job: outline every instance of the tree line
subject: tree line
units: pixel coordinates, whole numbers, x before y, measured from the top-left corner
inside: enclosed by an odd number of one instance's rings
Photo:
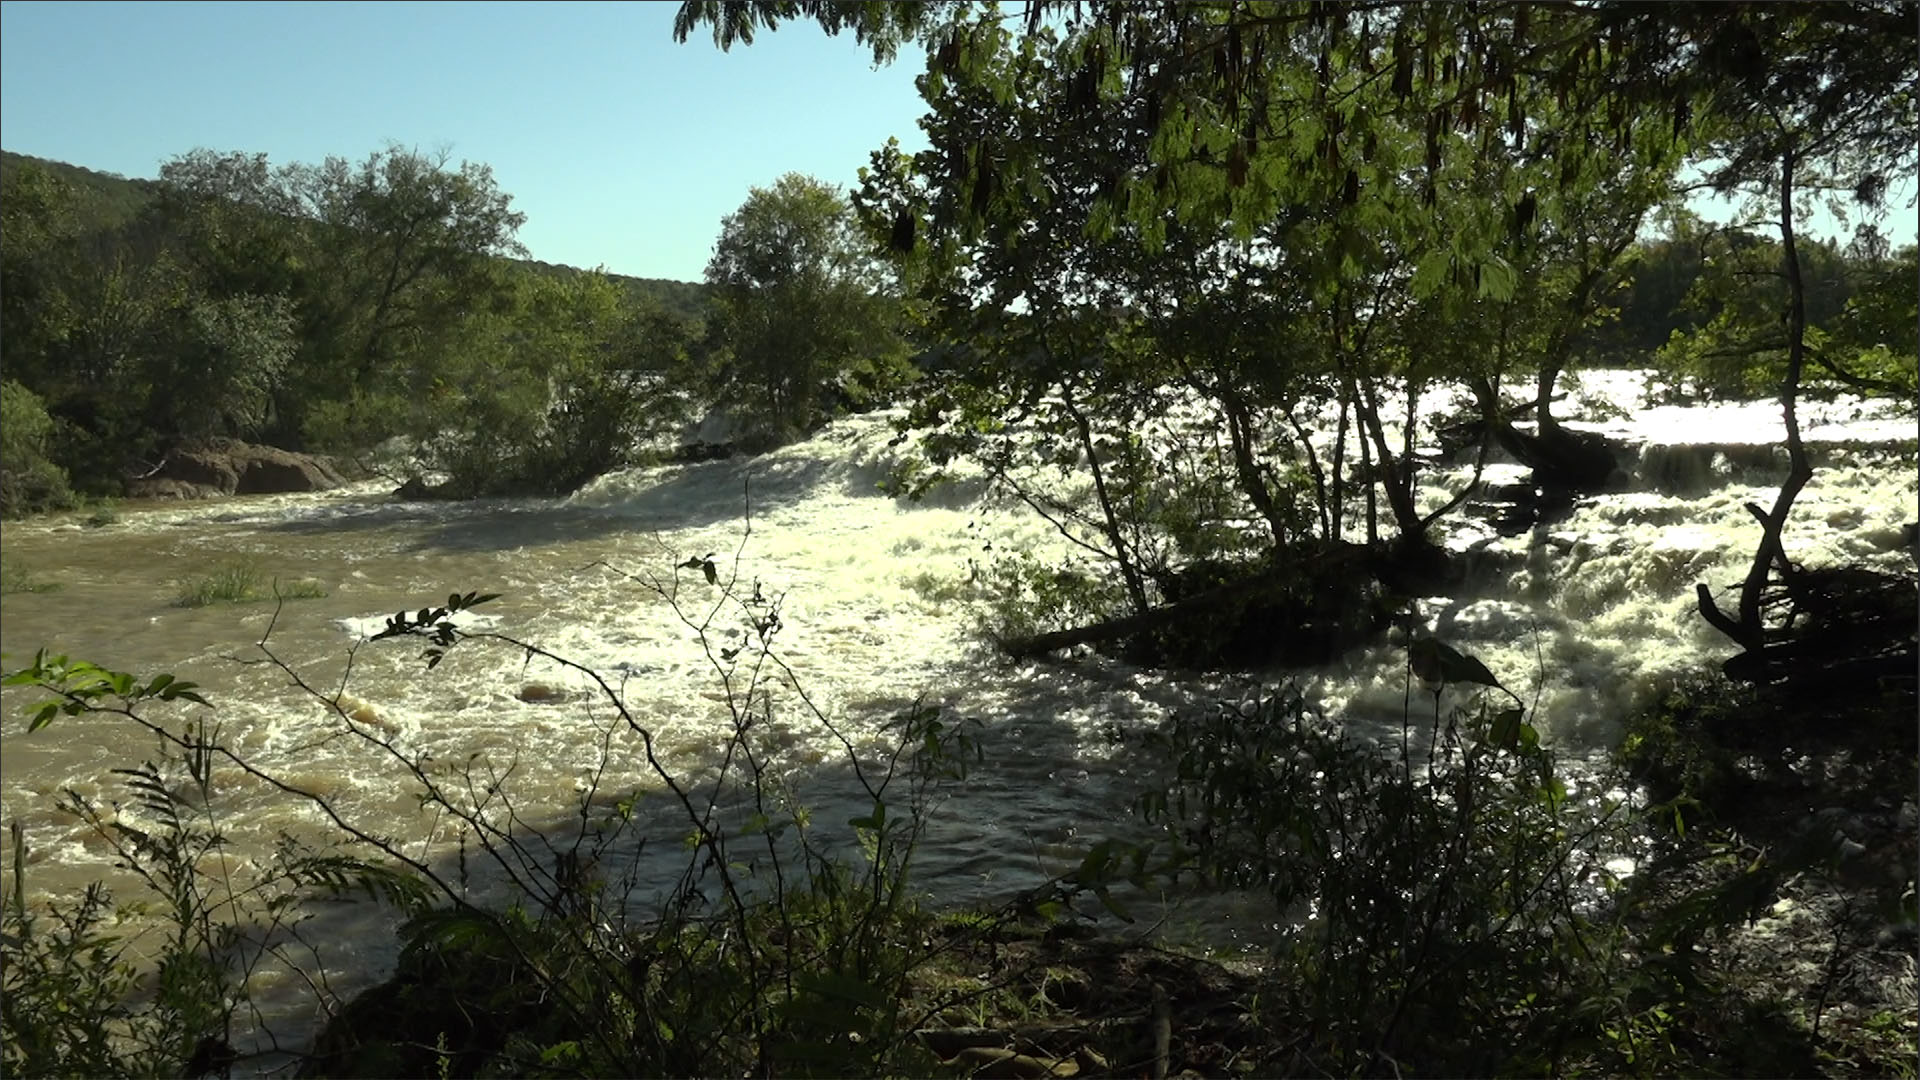
[[[381,461],[406,478],[436,476],[438,495],[559,494],[633,461],[719,401],[729,402],[743,443],[765,445],[807,432],[833,410],[872,403],[906,372],[898,306],[853,234],[850,209],[839,190],[797,174],[754,192],[726,225],[704,285],[646,281],[528,261],[516,235],[524,220],[486,166],[390,145],[361,159],[275,165],[262,155],[195,150],[164,163],[157,181],[126,182],[11,154],[0,174],[0,328],[6,435],[0,462],[0,509],[11,515],[115,494],[177,447],[226,437]]]

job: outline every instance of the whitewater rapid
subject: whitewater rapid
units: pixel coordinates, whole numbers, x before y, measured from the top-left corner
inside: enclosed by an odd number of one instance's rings
[[[712,774],[735,718],[695,628],[719,596],[690,557],[779,603],[778,651],[796,678],[769,683],[761,728],[798,797],[835,822],[866,809],[845,771],[841,735],[865,756],[888,747],[887,720],[918,701],[977,724],[984,760],[968,779],[947,789],[917,863],[919,881],[942,902],[996,899],[1070,867],[1091,842],[1127,823],[1150,770],[1117,735],[1153,726],[1173,711],[1245,694],[1253,684],[1297,680],[1314,706],[1362,733],[1396,728],[1410,701],[1400,640],[1384,640],[1319,669],[1226,674],[1147,671],[1092,654],[1014,663],[981,642],[978,610],[956,599],[994,558],[1021,552],[1047,563],[1073,551],[1050,524],[1020,505],[983,502],[977,477],[909,503],[881,490],[908,447],[895,444],[891,412],[840,419],[807,441],[758,457],[635,469],[602,478],[571,498],[403,504],[374,484],[331,493],[127,507],[118,523],[98,528],[58,517],[5,525],[5,554],[60,590],[6,596],[0,638],[10,669],[44,646],[114,668],[195,679],[216,704],[223,737],[248,758],[424,859],[446,863],[459,840],[449,824],[421,807],[406,769],[343,733],[342,720],[262,657],[260,638],[322,697],[344,692],[350,712],[402,754],[495,777],[519,822],[550,831],[574,822],[584,792],[658,791],[633,739],[583,677],[510,647],[468,641],[428,672],[418,642],[366,640],[392,615],[472,590],[502,594],[463,625],[527,641],[609,676],[671,770],[695,784]],[[1695,581],[1724,591],[1743,577],[1759,534],[1743,503],[1769,503],[1786,472],[1777,405],[1642,406],[1639,374],[1589,373],[1562,414],[1625,445],[1626,490],[1581,497],[1559,521],[1503,536],[1484,495],[1449,522],[1442,540],[1489,567],[1463,592],[1418,600],[1418,627],[1477,657],[1532,707],[1545,736],[1573,757],[1604,752],[1624,715],[1666,681],[1714,666],[1733,651],[1693,611]],[[1910,576],[1916,498],[1914,417],[1883,404],[1842,401],[1802,405],[1817,475],[1799,499],[1786,540],[1800,563],[1855,562]],[[152,739],[111,718],[65,719],[29,736],[21,708],[37,695],[15,687],[0,694],[4,813],[27,830],[30,890],[48,897],[115,874],[112,852],[54,804],[68,788],[104,803],[123,796],[114,770],[155,756]],[[317,812],[227,768],[215,776],[235,858],[261,860],[282,832],[317,834],[326,824]],[[317,578],[329,595],[287,604],[191,609],[172,606],[177,581],[238,557],[284,579]],[[363,981],[390,956],[391,935],[354,936],[349,919],[331,969],[344,986]],[[1421,500],[1432,508],[1468,481],[1469,462],[1430,467]],[[1489,491],[1526,485],[1524,469],[1495,461],[1485,477]],[[708,636],[719,648],[737,644],[738,612],[720,610]],[[678,608],[632,578],[650,576],[677,589]]]

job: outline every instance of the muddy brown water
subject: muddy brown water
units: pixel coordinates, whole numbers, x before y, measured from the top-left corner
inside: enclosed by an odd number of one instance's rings
[[[914,506],[877,490],[895,456],[883,415],[842,420],[808,442],[759,458],[640,470],[605,478],[570,500],[398,503],[382,487],[193,504],[128,504],[103,528],[69,517],[6,524],[0,534],[7,562],[59,587],[0,601],[0,648],[11,671],[41,648],[142,675],[167,671],[202,684],[229,745],[290,783],[328,798],[342,815],[444,868],[458,841],[447,821],[421,809],[408,772],[343,731],[342,719],[263,655],[259,642],[325,697],[344,690],[367,723],[402,753],[496,770],[521,822],[551,831],[576,818],[583,792],[658,791],[634,739],[577,675],[503,646],[468,641],[429,673],[414,642],[366,642],[388,616],[470,590],[501,593],[466,625],[533,642],[609,675],[631,715],[657,735],[660,760],[696,785],[712,774],[732,723],[722,687],[695,630],[717,595],[697,571],[679,571],[679,608],[608,568],[670,580],[676,564],[700,555],[782,605],[778,647],[800,684],[770,683],[764,730],[783,774],[822,821],[842,822],[867,808],[846,770],[841,735],[869,761],[887,749],[886,721],[916,699],[978,723],[985,759],[968,780],[945,790],[916,863],[920,883],[941,902],[998,899],[1074,865],[1092,840],[1127,825],[1150,768],[1112,735],[1157,723],[1168,711],[1245,693],[1244,678],[1144,671],[1094,657],[1011,665],[978,644],[975,614],[949,594],[997,554],[1021,550],[1048,559],[1068,551],[1051,526],[1023,509],[984,506],[967,487]],[[1447,541],[1502,568],[1466,595],[1423,600],[1425,628],[1475,655],[1538,708],[1541,726],[1573,755],[1603,751],[1624,712],[1666,678],[1718,661],[1728,650],[1690,609],[1694,581],[1728,585],[1743,574],[1756,532],[1741,503],[1768,500],[1784,469],[1762,449],[1779,420],[1763,406],[1636,411],[1630,375],[1591,378],[1588,394],[1629,401],[1613,432],[1639,447],[1626,490],[1582,499],[1564,519],[1516,536],[1502,536],[1469,506]],[[30,895],[61,898],[100,878],[133,895],[109,848],[57,805],[66,789],[138,817],[113,770],[156,758],[155,739],[121,719],[68,717],[29,735],[22,708],[43,695],[12,687],[0,694],[0,807],[26,833]],[[1822,468],[1795,511],[1796,560],[1844,559],[1912,573],[1901,527],[1915,515],[1912,418],[1846,401],[1814,410]],[[1323,709],[1357,726],[1393,726],[1407,705],[1403,652],[1386,641],[1319,670],[1291,673]],[[228,768],[214,775],[231,867],[264,860],[280,834],[327,835],[316,811]],[[389,920],[370,905],[324,912],[325,972],[340,991],[376,979],[393,954]],[[182,582],[242,559],[270,578],[320,581],[324,598],[191,609],[174,605]],[[254,985],[274,1026],[296,1034],[319,1015],[304,978],[268,971]],[[1222,942],[1258,946],[1264,915],[1188,904],[1184,918]],[[1433,472],[1436,506],[1467,474],[1461,465]],[[741,618],[722,610],[711,624],[713,642],[729,645]],[[638,873],[639,892],[670,881],[676,865]],[[177,725],[185,711],[157,706],[154,718]],[[1512,466],[1489,480],[1524,483]]]

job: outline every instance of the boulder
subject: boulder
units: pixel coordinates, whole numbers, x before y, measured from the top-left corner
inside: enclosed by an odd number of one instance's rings
[[[531,682],[524,684],[514,695],[525,704],[554,704],[566,702],[571,695],[565,688],[540,682]]]
[[[129,498],[144,499],[174,499],[191,500],[217,498],[228,493],[219,487],[159,476],[149,476],[128,482],[126,494]]]
[[[177,498],[206,498],[215,496],[330,491],[347,482],[328,458],[231,440],[220,439],[175,448],[158,469],[129,483],[128,492],[131,497]]]
[[[344,485],[345,480],[328,459],[318,456],[292,452],[270,447],[237,444],[245,453],[235,453],[232,459],[239,475],[235,494],[261,494],[328,491]]]
[[[236,494],[239,481],[239,471],[230,455],[220,450],[180,448],[169,454],[156,472],[146,479],[168,479],[212,489],[223,495]]]

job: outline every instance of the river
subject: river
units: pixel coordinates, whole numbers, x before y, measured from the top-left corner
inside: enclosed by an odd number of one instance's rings
[[[328,796],[346,817],[441,860],[455,840],[444,821],[420,809],[406,775],[340,732],[340,720],[260,656],[273,604],[177,608],[178,582],[232,559],[250,559],[268,576],[318,579],[326,597],[287,602],[272,625],[270,648],[314,687],[347,692],[372,726],[405,752],[514,768],[504,785],[524,822],[564,822],[595,775],[609,720],[579,679],[510,648],[468,642],[427,672],[417,642],[363,642],[388,615],[470,590],[501,593],[468,624],[501,631],[620,678],[629,712],[653,730],[669,767],[694,780],[712,771],[732,721],[705,652],[669,603],[607,568],[671,576],[675,563],[712,553],[718,569],[781,599],[780,651],[815,704],[866,754],[885,745],[884,721],[918,698],[980,723],[984,762],[945,795],[916,863],[918,880],[942,902],[999,898],[1073,865],[1086,844],[1127,819],[1143,769],[1112,734],[1153,724],[1172,710],[1243,693],[1244,678],[1148,672],[1098,657],[1012,664],[979,643],[975,613],[943,590],[999,551],[1060,555],[1063,542],[1047,523],[1020,507],[986,506],[964,486],[914,505],[879,491],[897,453],[885,413],[839,420],[808,441],[756,458],[638,469],[602,478],[570,499],[403,504],[377,484],[323,494],[126,505],[112,525],[55,517],[4,525],[5,556],[59,589],[5,596],[0,642],[11,670],[42,648],[144,675],[167,671],[202,684],[230,745],[294,785]],[[1692,610],[1695,581],[1727,589],[1743,576],[1758,534],[1742,503],[1769,503],[1786,471],[1778,407],[1765,403],[1643,408],[1635,372],[1594,373],[1564,413],[1625,443],[1626,489],[1582,498],[1561,521],[1506,537],[1486,523],[1495,506],[1470,503],[1450,526],[1446,543],[1499,567],[1460,596],[1422,601],[1424,628],[1479,659],[1537,709],[1542,732],[1572,757],[1604,753],[1625,714],[1665,680],[1715,664],[1732,651]],[[1915,518],[1915,419],[1885,404],[1846,400],[1802,406],[1817,475],[1799,499],[1786,540],[1796,562],[1854,561],[1905,574],[1914,570],[1904,526]],[[111,771],[154,757],[153,740],[122,720],[68,717],[29,735],[21,708],[37,694],[5,690],[3,812],[26,829],[30,896],[62,896],[94,878],[116,879],[111,851],[55,805],[62,789],[110,801],[125,791]],[[1310,700],[1349,725],[1396,724],[1406,703],[1403,651],[1386,641],[1319,670],[1261,675],[1299,678]],[[769,730],[804,801],[835,822],[865,808],[840,771],[837,744],[789,687],[774,686]],[[316,812],[228,769],[215,774],[232,859],[261,859],[281,832],[316,832]],[[391,935],[336,914],[326,964],[337,989],[366,984],[391,957]],[[265,975],[256,986],[277,1021],[297,1030],[316,1015],[299,979]],[[618,741],[601,792],[652,785],[633,746]],[[716,595],[697,570],[680,570],[682,609],[694,613]],[[1470,469],[1462,463],[1430,471],[1430,505],[1464,483]],[[1251,941],[1259,931],[1214,914],[1215,934]],[[1488,486],[1524,485],[1523,469],[1494,465]]]

